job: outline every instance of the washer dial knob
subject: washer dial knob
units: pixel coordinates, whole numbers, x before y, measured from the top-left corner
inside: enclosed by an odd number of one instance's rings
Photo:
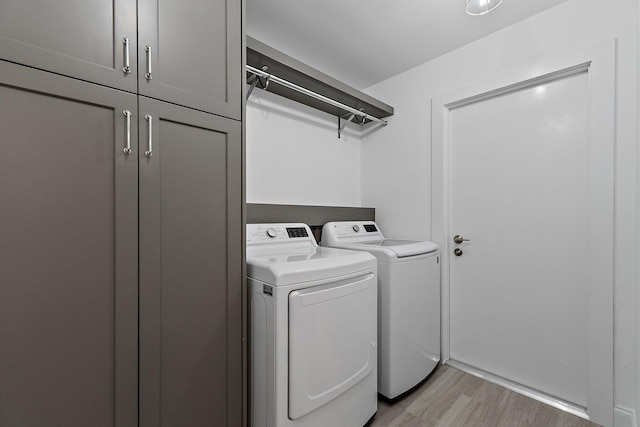
[[[359,232],[360,228],[358,225],[353,225],[352,230],[353,228],[354,232]]]
[[[277,235],[277,231],[273,228],[268,228],[266,231],[266,235],[271,238],[275,238]]]

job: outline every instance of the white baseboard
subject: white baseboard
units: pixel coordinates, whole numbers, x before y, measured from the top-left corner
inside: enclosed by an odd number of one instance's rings
[[[634,412],[625,408],[614,406],[614,427],[639,427]]]
[[[480,378],[484,380],[521,394],[528,397],[556,408],[571,414],[585,419],[589,419],[586,409],[531,388],[504,378],[452,359],[446,359],[444,364]],[[635,427],[631,425],[627,427]],[[614,427],[619,427],[614,424]]]
[[[588,419],[586,412],[579,411],[563,402],[536,391],[533,391],[519,384],[516,384],[502,378],[469,366],[463,363],[455,361],[451,359],[447,359],[443,363],[465,372],[529,397],[570,413],[579,417]],[[635,411],[618,406],[614,406],[613,411],[613,427],[640,427],[637,421]]]

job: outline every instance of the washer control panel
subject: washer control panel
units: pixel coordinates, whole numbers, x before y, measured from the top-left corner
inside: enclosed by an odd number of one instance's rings
[[[356,235],[355,234],[364,236],[368,234],[372,235],[377,233],[380,234],[380,233],[375,223],[371,222],[333,222],[326,225],[333,230],[333,233],[342,236]]]
[[[343,222],[330,222],[324,225],[322,235],[322,240],[323,244],[331,245],[340,242],[347,242],[383,240],[384,237],[375,223],[371,221],[345,221]]]

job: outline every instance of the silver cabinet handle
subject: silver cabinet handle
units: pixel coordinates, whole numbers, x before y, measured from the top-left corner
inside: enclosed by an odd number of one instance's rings
[[[131,150],[131,112],[128,110],[124,110],[123,113],[126,119],[126,145],[123,151],[125,155],[130,155],[132,151]]]
[[[124,62],[123,71],[126,75],[127,74],[131,73],[130,62],[130,47],[129,38],[125,36],[122,40],[124,48]]]
[[[147,54],[147,72],[145,73],[145,77],[148,81],[152,79],[152,63],[151,65],[152,57],[152,49],[150,45],[146,45],[148,46],[145,46],[145,51]]]
[[[152,157],[153,151],[152,141],[153,137],[152,135],[153,129],[153,120],[152,116],[148,114],[144,116],[148,123],[148,149],[149,150],[145,151],[145,156],[149,158]]]

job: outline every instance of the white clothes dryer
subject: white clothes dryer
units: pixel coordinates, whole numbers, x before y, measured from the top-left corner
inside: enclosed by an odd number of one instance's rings
[[[250,301],[250,372],[252,427],[362,427],[377,412],[377,267],[375,258],[367,253],[319,247],[306,224],[247,224],[247,271]]]
[[[374,222],[351,221],[347,222],[331,222],[323,225],[321,245],[332,247],[363,251],[373,254],[378,259],[378,323],[378,392],[388,399],[393,399],[417,385],[430,374],[440,361],[440,259],[438,246],[432,242],[424,241],[386,239]]]

